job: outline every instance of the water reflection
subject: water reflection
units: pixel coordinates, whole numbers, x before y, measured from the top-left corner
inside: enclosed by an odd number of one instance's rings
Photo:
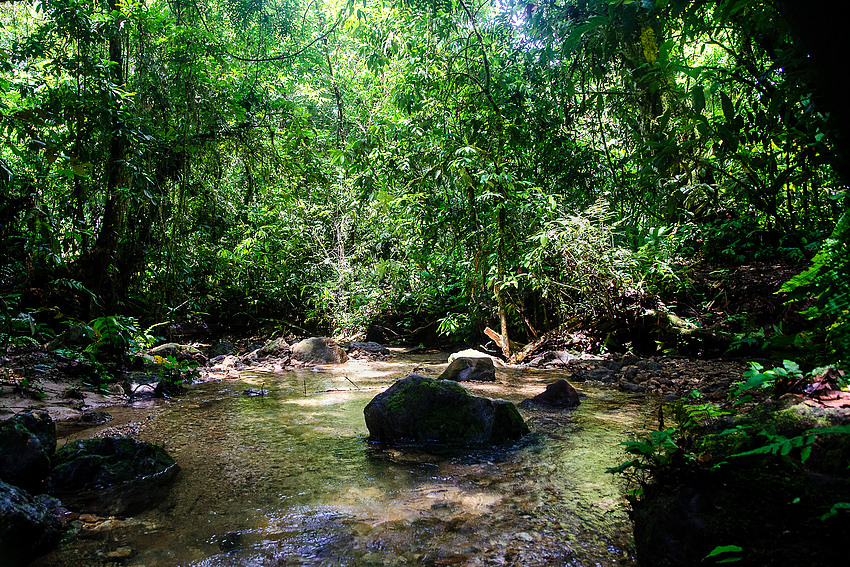
[[[114,549],[129,548],[133,553],[122,564],[148,567],[186,565],[635,565],[629,551],[630,525],[622,507],[622,487],[603,471],[624,457],[616,445],[631,433],[650,425],[652,409],[647,401],[609,390],[585,389],[586,398],[576,412],[560,413],[522,410],[533,434],[512,447],[460,454],[388,449],[368,444],[362,410],[376,393],[426,360],[413,359],[371,364],[358,362],[319,372],[258,373],[239,380],[196,385],[187,396],[152,408],[126,409],[125,419],[155,415],[140,436],[165,446],[183,469],[167,503],[135,518],[95,524],[80,539],[39,561],[37,565],[105,564],[116,561]],[[498,371],[499,383],[470,385],[472,392],[517,402],[541,392],[545,384],[561,377],[557,372]],[[267,396],[249,397],[240,395],[247,386],[268,389]]]

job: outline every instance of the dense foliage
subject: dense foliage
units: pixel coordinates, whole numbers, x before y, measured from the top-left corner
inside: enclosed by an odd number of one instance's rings
[[[803,39],[776,5],[752,0],[687,1],[571,0],[566,2],[476,1],[124,0],[32,0],[0,3],[0,138],[0,167],[3,262],[0,278],[6,337],[35,334],[34,318],[56,332],[58,322],[124,313],[150,324],[202,312],[213,318],[243,318],[340,333],[362,331],[372,322],[389,321],[408,332],[424,328],[462,338],[476,335],[487,325],[500,327],[502,334],[531,339],[577,315],[612,316],[624,296],[686,288],[689,267],[782,258],[815,264],[792,282],[820,331],[799,338],[819,341],[834,358],[848,351],[845,194],[840,126]]]

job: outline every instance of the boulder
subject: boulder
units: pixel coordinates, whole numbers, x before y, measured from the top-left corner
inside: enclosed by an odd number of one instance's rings
[[[524,401],[520,405],[521,407],[532,406],[554,409],[568,409],[576,407],[580,404],[580,397],[578,392],[565,380],[562,379],[548,385],[544,392]]]
[[[495,370],[493,362],[490,358],[473,357],[458,357],[453,360],[446,369],[438,378],[442,380],[452,380],[460,382],[467,381],[495,381]]]
[[[66,444],[54,455],[53,466],[48,482],[49,493],[61,499],[64,505],[72,511],[108,516],[113,515],[122,516],[131,515],[156,504],[167,492],[179,468],[174,460],[162,447],[125,437],[106,438],[82,440]]]
[[[506,367],[505,363],[497,357],[474,349],[466,349],[449,355],[448,363],[450,363],[459,358],[483,358],[490,359],[496,367]]]
[[[0,481],[0,565],[7,566],[26,565],[40,555],[47,553],[59,543],[62,533],[62,525],[60,517],[60,503],[55,499],[45,495],[33,496],[21,488]]]
[[[209,358],[214,358],[218,356],[225,355],[229,355],[235,353],[235,345],[230,341],[225,340],[221,341],[212,347],[209,351]]]
[[[531,361],[527,362],[529,366],[542,367],[540,366],[557,367],[563,367],[567,366],[569,362],[576,359],[576,357],[567,351],[548,351],[536,356]]]
[[[325,338],[312,337],[301,341],[291,347],[291,355],[294,360],[306,363],[333,364],[343,363],[347,361],[347,355],[344,350],[331,339]]]
[[[384,346],[376,342],[368,341],[366,342],[352,342],[350,346],[351,350],[358,350],[370,353],[372,354],[389,355],[390,351]]]
[[[262,357],[289,357],[291,353],[291,348],[284,338],[280,337],[279,338],[273,339],[269,341],[262,347],[258,350],[258,355]]]
[[[35,493],[40,492],[42,484],[49,472],[50,458],[56,447],[56,434],[55,425],[47,411],[34,411],[15,416],[0,423],[0,480]]]
[[[471,446],[500,443],[518,439],[530,432],[515,405],[506,401],[473,396],[455,381],[439,380],[411,374],[372,399],[364,410],[365,421],[370,434],[370,440],[392,445],[427,444],[442,444]]]

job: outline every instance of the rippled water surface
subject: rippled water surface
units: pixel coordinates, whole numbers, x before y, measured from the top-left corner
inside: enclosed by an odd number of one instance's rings
[[[36,563],[41,566],[72,565],[199,566],[252,565],[636,565],[629,544],[631,526],[622,505],[623,486],[604,470],[624,460],[618,443],[652,425],[652,401],[610,390],[576,386],[587,396],[575,412],[521,411],[533,433],[517,445],[491,450],[450,454],[381,448],[368,443],[362,409],[373,396],[417,367],[437,376],[441,360],[424,356],[369,363],[355,361],[331,370],[248,374],[241,379],[197,384],[182,398],[132,408],[113,408],[116,421],[146,422],[140,437],[164,445],[183,469],[166,503],[131,519],[99,519],[85,524],[77,539]],[[466,384],[473,393],[519,402],[542,391],[546,383],[561,377],[556,371],[497,370],[497,384]],[[268,389],[268,396],[248,397],[241,394],[247,387]]]

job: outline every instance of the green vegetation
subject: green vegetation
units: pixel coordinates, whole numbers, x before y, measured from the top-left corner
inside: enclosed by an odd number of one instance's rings
[[[488,324],[523,343],[578,317],[615,320],[628,298],[675,294],[692,289],[695,266],[727,269],[751,261],[812,262],[785,286],[812,320],[811,327],[790,329],[791,341],[824,360],[843,360],[848,347],[846,253],[848,239],[841,109],[832,104],[829,80],[812,65],[807,24],[785,8],[750,0],[713,2],[596,0],[535,4],[516,0],[442,3],[269,0],[148,1],[26,0],[2,3],[0,42],[0,173],[4,258],[1,281],[4,341],[44,341],[65,322],[131,316],[146,325],[196,316],[335,333],[359,332],[377,321],[419,343],[418,331],[474,340]],[[97,348],[121,348],[106,339]]]
[[[846,473],[850,467],[850,425],[830,425],[829,414],[780,396],[792,390],[807,391],[824,382],[832,369],[822,368],[804,374],[796,363],[786,360],[783,365],[766,371],[758,363],[751,363],[744,380],[731,387],[728,404],[676,402],[673,407],[675,427],[653,431],[644,438],[622,444],[631,458],[607,472],[623,475],[631,487],[629,497],[639,522],[649,522],[664,513],[678,514],[680,510],[668,494],[685,489],[690,499],[705,498],[712,503],[712,510],[701,510],[698,520],[707,526],[688,535],[697,553],[712,549],[702,560],[717,563],[737,562],[747,558],[746,564],[763,564],[772,556],[779,556],[801,543],[792,541],[775,542],[776,531],[792,525],[818,530],[827,542],[843,536],[843,524],[833,518],[839,515],[846,521],[847,502],[837,501],[850,494]],[[642,543],[645,554],[653,547],[652,538],[644,532]],[[747,548],[722,543],[730,540],[747,542]],[[741,404],[757,404],[748,411],[740,411]],[[842,381],[835,379],[832,385],[847,388]],[[668,564],[662,560],[652,564]],[[784,494],[778,498],[770,494]]]

